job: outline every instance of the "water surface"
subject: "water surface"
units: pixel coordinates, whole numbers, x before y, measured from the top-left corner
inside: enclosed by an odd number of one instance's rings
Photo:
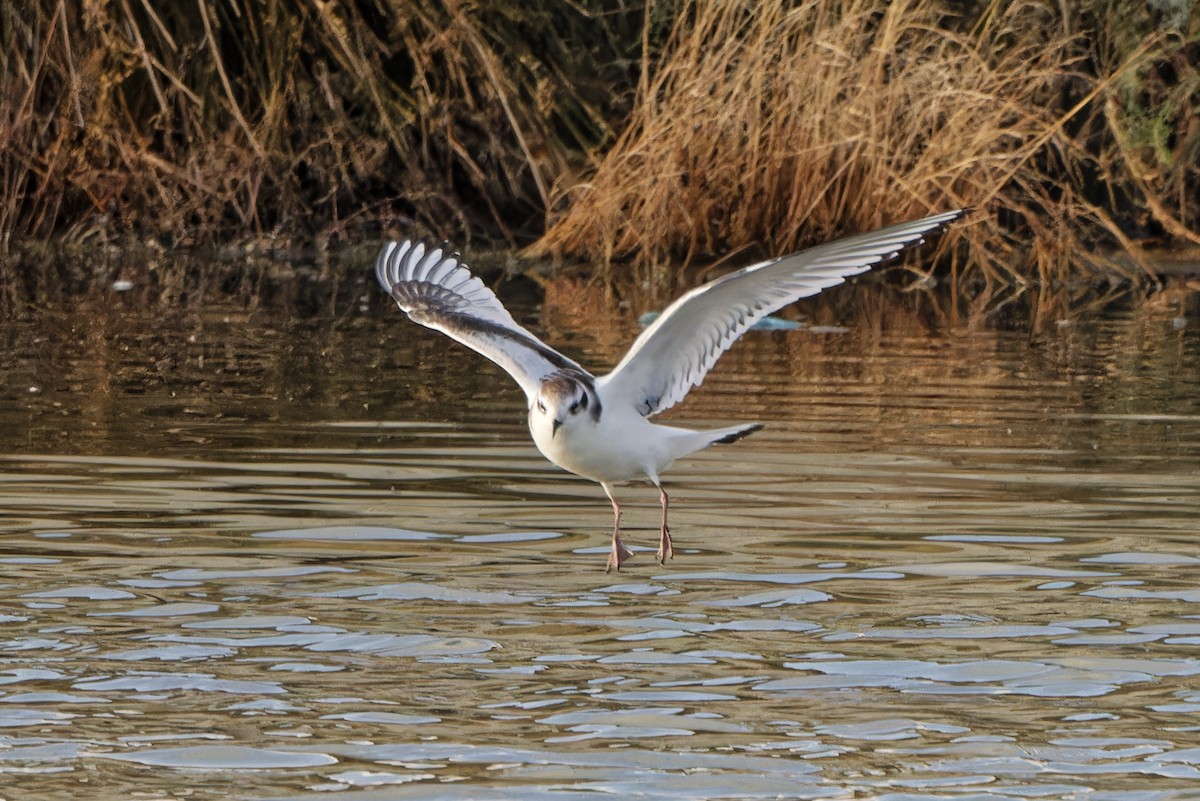
[[[841,304],[803,307],[820,329],[750,334],[671,418],[706,426],[760,419],[768,428],[751,438],[679,463],[669,474],[676,560],[656,565],[657,492],[643,485],[623,489],[629,541],[640,553],[619,575],[603,573],[611,511],[599,488],[546,464],[527,439],[521,392],[499,371],[366,295],[306,317],[293,309],[210,305],[168,313],[126,295],[79,298],[3,326],[0,405],[0,795],[24,798],[199,794],[204,797],[406,799],[783,798],[891,799],[1196,798],[1200,783],[1200,344],[1195,293],[1134,300],[1090,318],[999,326],[977,315],[951,325],[915,297],[854,285]],[[634,335],[637,311],[565,281],[517,316],[589,365],[611,365]]]

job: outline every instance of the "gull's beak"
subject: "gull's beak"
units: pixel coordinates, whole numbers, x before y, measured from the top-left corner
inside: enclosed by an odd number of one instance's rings
[[[552,437],[556,435],[557,431],[562,424],[562,420],[558,419],[555,419],[552,424]]]

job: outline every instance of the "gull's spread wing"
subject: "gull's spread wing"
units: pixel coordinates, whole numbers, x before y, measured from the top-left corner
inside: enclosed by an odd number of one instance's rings
[[[386,244],[377,259],[375,270],[379,282],[411,320],[443,333],[493,361],[512,376],[532,402],[543,380],[559,371],[588,376],[581,366],[546,345],[515,322],[494,293],[461,262],[457,253],[449,253],[443,248],[427,248],[423,243],[406,240]]]
[[[610,374],[599,378],[597,384],[608,403],[629,402],[645,417],[666,410],[684,398],[691,387],[700,385],[713,363],[753,324],[770,313],[801,298],[815,294],[896,255],[905,248],[922,243],[926,235],[937,233],[965,212],[956,210],[827,243],[804,251],[755,264],[694,289],[676,301],[638,337],[624,358]]]

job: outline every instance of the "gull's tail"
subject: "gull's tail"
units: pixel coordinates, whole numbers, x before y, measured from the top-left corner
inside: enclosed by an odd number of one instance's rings
[[[704,447],[714,444],[727,444],[735,442],[763,428],[765,424],[759,423],[752,423],[711,431],[701,432],[711,437]]]
[[[763,428],[763,423],[751,423],[713,430],[697,431],[689,430],[677,439],[673,459],[677,459],[704,449],[715,444],[727,444],[735,442]]]

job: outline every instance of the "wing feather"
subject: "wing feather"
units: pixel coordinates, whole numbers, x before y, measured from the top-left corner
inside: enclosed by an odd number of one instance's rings
[[[827,243],[801,252],[751,265],[693,290],[678,299],[639,336],[615,370],[596,381],[606,403],[630,402],[644,417],[656,414],[680,402],[693,386],[699,386],[715,362],[753,324],[783,306],[820,292],[897,255],[904,249],[921,244],[925,236],[937,233],[966,212],[956,210]]]
[[[427,248],[422,242],[405,241],[386,243],[377,259],[375,269],[377,280],[411,320],[448,336],[496,363],[514,378],[532,403],[542,382],[553,374],[565,372],[590,379],[591,375],[576,363],[546,345],[517,323],[492,291],[462,263],[457,253],[447,254],[445,247]]]

